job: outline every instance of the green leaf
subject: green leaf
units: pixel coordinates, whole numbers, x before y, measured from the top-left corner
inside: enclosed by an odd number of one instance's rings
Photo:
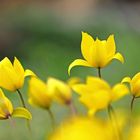
[[[30,112],[26,109],[22,107],[19,107],[15,109],[14,110],[12,114],[12,117],[17,117],[24,118],[30,120],[32,119],[32,116]]]

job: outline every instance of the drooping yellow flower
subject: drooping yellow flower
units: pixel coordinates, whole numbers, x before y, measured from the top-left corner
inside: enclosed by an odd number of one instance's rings
[[[115,135],[111,126],[109,122],[97,119],[91,119],[87,118],[77,117],[78,118],[73,118],[70,120],[62,124],[56,131],[49,140],[94,140],[117,140],[116,135]]]
[[[70,86],[66,83],[60,80],[50,77],[49,79],[48,77],[47,84],[47,85],[49,93],[53,100],[57,101],[58,103],[65,104],[70,104],[71,100],[71,91],[72,93]]]
[[[11,62],[6,56],[1,62],[0,60],[0,87],[4,88],[10,91],[15,91],[21,88],[22,88],[22,87],[24,83],[24,78],[27,76],[33,76],[35,75],[32,71],[28,69],[24,71],[24,70],[21,64],[17,58],[15,56],[13,64]]]
[[[108,83],[103,80],[99,78],[93,77],[88,77],[85,84],[77,84],[73,86],[73,90],[79,94],[80,96],[79,100],[89,109],[88,113],[89,115],[93,115],[98,110],[106,108],[110,103],[119,99],[126,95],[129,92],[127,87],[125,85],[121,84],[120,83],[115,85],[116,86],[110,87],[110,85]]]
[[[130,88],[131,92],[134,97],[140,97],[140,72],[135,75],[134,76],[132,79],[129,77],[127,77],[123,78],[122,83],[129,83],[130,84]]]
[[[0,118],[1,120],[5,119],[9,119],[11,117],[19,117],[27,119],[31,119],[32,117],[30,113],[27,109],[20,107],[19,107],[15,109],[13,109],[13,106],[10,100],[6,97],[1,89],[0,90]]]
[[[28,101],[31,105],[40,107],[45,109],[49,109],[49,108],[51,104],[52,99],[51,98],[48,91],[48,86],[45,84],[47,83],[45,83],[36,77],[31,77],[31,79],[29,81],[29,87],[28,94],[29,98]]]
[[[68,71],[69,75],[71,70],[74,66],[85,66],[89,67],[102,68],[109,64],[113,59],[116,59],[123,63],[124,62],[124,58],[123,57],[120,53],[116,53],[116,47],[114,37],[114,35],[110,35],[107,40],[99,40],[98,38],[95,40],[88,34],[84,32],[82,32],[82,36],[81,49],[82,54],[84,58],[85,59],[78,59],[74,60],[69,66]]]

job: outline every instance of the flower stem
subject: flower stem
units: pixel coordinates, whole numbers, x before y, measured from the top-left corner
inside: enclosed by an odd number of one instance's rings
[[[15,128],[15,123],[13,119],[12,120],[11,116],[8,116],[9,121],[10,119],[10,124],[12,128]]]
[[[118,123],[115,112],[112,106],[110,104],[108,107],[108,112],[110,120],[112,124],[113,129],[116,130],[118,135],[117,135],[119,140],[123,139],[122,138],[121,133],[119,128]],[[114,123],[113,124],[113,122],[114,122]]]
[[[27,109],[26,105],[25,104],[24,98],[23,98],[22,94],[18,88],[17,91],[17,92],[19,96],[23,107]],[[27,120],[27,127],[30,133],[30,134],[32,138],[32,132],[30,122],[31,121]]]
[[[72,101],[71,101],[68,105],[70,109],[72,114],[75,115],[77,114],[77,111]]]
[[[133,94],[133,98],[132,98],[130,107],[131,109],[131,114],[133,112],[133,108],[135,97]]]
[[[103,77],[101,75],[101,69],[102,68],[98,67],[98,74],[99,78]]]
[[[52,128],[54,131],[55,127],[55,121],[54,116],[51,110],[49,109],[47,109],[49,115],[51,120]]]
[[[25,109],[26,107],[26,106],[22,95],[19,89],[17,89],[18,94],[22,103],[22,105]]]

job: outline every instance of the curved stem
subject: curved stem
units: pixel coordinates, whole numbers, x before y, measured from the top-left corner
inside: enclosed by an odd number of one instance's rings
[[[101,69],[102,68],[98,67],[98,74],[99,78],[103,77],[101,75]]]
[[[17,91],[17,92],[19,96],[23,107],[27,109],[26,105],[25,104],[24,98],[23,98],[22,94],[18,88]],[[31,121],[27,120],[27,127],[30,133],[30,134],[32,138],[32,132],[30,122]]]
[[[54,116],[51,110],[49,109],[47,109],[49,115],[51,120],[52,128],[54,131],[55,127],[55,121]]]
[[[18,94],[22,103],[23,107],[26,108],[26,106],[22,95],[19,89],[17,89]]]
[[[133,107],[135,98],[134,94],[133,97],[131,101],[131,107],[130,105],[131,109],[131,114],[133,111]]]

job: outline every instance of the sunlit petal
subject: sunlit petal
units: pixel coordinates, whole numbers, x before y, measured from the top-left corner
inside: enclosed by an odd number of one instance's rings
[[[81,49],[82,54],[84,58],[88,61],[90,56],[90,50],[93,45],[94,41],[94,39],[88,34],[84,32],[82,32],[82,36]]]
[[[30,120],[32,119],[32,115],[31,114],[27,109],[21,107],[17,107],[19,108],[14,109],[12,115],[12,117],[16,117],[23,118]]]
[[[118,60],[122,63],[124,63],[124,56],[123,58],[122,54],[118,53],[116,53],[113,58],[113,59],[117,59]]]
[[[68,71],[69,76],[70,74],[70,72],[73,67],[77,66],[81,66],[92,67],[86,60],[81,59],[77,59],[73,61],[69,66]]]
[[[112,101],[115,101],[123,97],[129,93],[129,89],[127,88],[128,87],[122,84],[119,84],[115,85],[112,89]]]

